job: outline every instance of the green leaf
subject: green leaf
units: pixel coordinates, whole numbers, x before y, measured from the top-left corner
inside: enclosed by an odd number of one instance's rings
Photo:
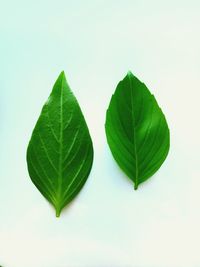
[[[115,92],[112,97],[107,111],[105,129],[108,143],[114,158],[120,167],[135,184],[135,189],[137,189],[139,185],[153,175],[160,167],[164,161],[168,153],[170,144],[169,129],[164,115],[157,103],[155,98],[144,84],[140,81],[129,71],[125,78],[119,82]]]
[[[56,216],[59,217],[61,211],[79,192],[85,183],[89,175],[92,166],[93,158],[93,147],[88,128],[78,103],[71,91],[67,82],[63,71],[58,78],[48,99],[43,108],[32,134],[32,136],[27,149],[27,161],[29,174],[32,181],[45,198],[56,208]]]

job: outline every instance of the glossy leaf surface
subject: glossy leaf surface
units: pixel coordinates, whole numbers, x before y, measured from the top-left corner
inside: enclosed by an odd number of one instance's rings
[[[106,132],[107,140],[113,156],[120,167],[135,184],[135,189],[137,189],[139,185],[153,175],[160,167],[164,161],[168,153],[170,144],[169,129],[165,117],[156,100],[145,85],[145,84],[140,81],[129,71],[127,75],[123,80],[119,82],[115,92],[112,97],[107,111],[105,128]]]
[[[32,134],[32,136],[28,146],[27,157],[28,170],[32,181],[42,194],[56,209],[56,216],[59,216],[62,209],[76,196],[83,186],[87,179],[91,169],[93,160],[93,148],[91,138],[84,118],[78,103],[71,91],[67,83],[64,72],[62,72],[58,78],[48,99],[43,108]]]

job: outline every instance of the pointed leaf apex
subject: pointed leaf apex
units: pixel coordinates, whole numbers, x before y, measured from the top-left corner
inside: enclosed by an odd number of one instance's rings
[[[129,70],[127,73],[127,76],[131,78],[136,78],[134,74]]]
[[[63,71],[62,70],[59,76],[60,78],[65,79],[66,79],[65,72]]]
[[[130,70],[127,72],[127,76],[128,75],[132,76],[133,74]]]

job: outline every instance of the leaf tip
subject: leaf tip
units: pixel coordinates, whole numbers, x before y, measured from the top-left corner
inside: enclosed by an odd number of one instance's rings
[[[129,70],[128,69],[127,75],[133,75],[131,71]]]
[[[127,73],[126,77],[130,78],[128,79],[133,79],[137,81],[142,82],[129,70]]]
[[[131,78],[135,77],[131,71],[129,70],[128,69],[127,76],[127,77]]]
[[[65,75],[64,69],[63,72],[62,70],[59,76],[62,78],[66,78]]]

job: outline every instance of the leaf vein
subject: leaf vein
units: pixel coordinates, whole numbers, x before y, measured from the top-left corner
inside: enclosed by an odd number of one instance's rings
[[[50,157],[48,153],[48,151],[46,147],[46,145],[39,131],[38,130],[38,135],[40,139],[42,145],[45,153],[50,164],[55,171],[57,174],[58,172]]]
[[[49,191],[50,195],[52,190],[55,194],[55,192],[52,186],[51,185],[51,180],[49,176],[47,174],[45,170],[41,164],[40,163],[38,159],[37,158],[38,164],[43,172],[47,179],[50,183],[49,185],[43,181],[42,177],[38,174],[38,171],[34,164],[32,159],[31,154],[29,154],[29,158],[32,166],[41,182]],[[32,146],[32,150],[36,157],[37,159],[36,153],[34,147],[35,146]],[[53,198],[53,195],[52,196]]]
[[[66,191],[65,191],[63,195],[65,199],[66,195],[72,186],[74,182],[80,173],[87,159],[88,154],[90,146],[88,144],[88,147],[87,147],[85,155],[81,164],[80,165],[80,166],[78,170],[74,176],[74,177],[68,186]],[[82,177],[85,178],[85,176]],[[69,196],[68,197],[69,199]]]
[[[48,105],[46,105],[47,107],[47,116],[49,123],[49,127],[51,131],[53,136],[58,143],[59,143],[59,139],[58,139],[57,135],[56,135],[54,130],[53,127],[50,117],[49,113],[49,109]]]
[[[65,157],[62,162],[64,163],[68,158],[73,148],[78,135],[80,130],[80,124],[79,127],[78,127],[74,136],[71,144]]]

